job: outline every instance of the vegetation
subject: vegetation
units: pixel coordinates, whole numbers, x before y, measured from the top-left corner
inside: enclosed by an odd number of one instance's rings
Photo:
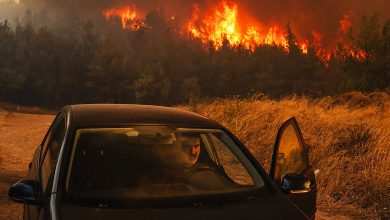
[[[232,48],[226,44],[217,51],[190,37],[177,33],[178,26],[161,11],[153,10],[146,16],[145,27],[138,30],[122,30],[120,24],[109,26],[104,30],[96,28],[92,22],[87,22],[80,27],[66,30],[51,30],[46,27],[33,27],[27,22],[13,27],[6,21],[0,21],[0,101],[19,105],[38,106],[53,109],[67,104],[102,102],[134,103],[172,105],[190,102],[189,108],[221,123],[234,132],[249,148],[261,163],[268,169],[273,145],[277,130],[284,121],[293,116],[297,117],[310,150],[311,161],[319,171],[317,178],[320,208],[331,209],[338,205],[373,216],[390,217],[390,188],[388,175],[390,168],[390,95],[386,90],[390,90],[390,19],[381,24],[378,14],[362,17],[361,25],[350,30],[348,45],[341,44],[327,62],[316,56],[318,48],[310,42],[307,55],[296,47],[293,30],[287,25],[286,30],[290,53],[277,46],[259,46],[253,51],[246,50],[242,47]],[[385,91],[366,94],[356,92],[343,94],[352,91]],[[292,94],[300,95],[285,98]],[[362,56],[357,56],[360,50]]]
[[[318,99],[312,99],[305,97],[294,97],[272,100],[266,96],[258,95],[247,98],[238,97],[194,102],[189,106],[183,106],[215,120],[221,123],[238,136],[241,141],[246,145],[264,167],[269,170],[271,155],[278,128],[288,119],[295,116],[299,122],[305,141],[309,148],[311,162],[319,172],[316,176],[318,187],[318,207],[323,210],[335,211],[359,218],[375,218],[380,217],[385,219],[390,217],[390,186],[389,182],[390,158],[390,93],[378,93],[364,94],[355,92],[337,96]]]
[[[350,91],[372,91],[390,89],[390,20],[381,25],[377,14],[362,18],[361,27],[351,30],[348,48],[342,44],[328,62],[316,56],[317,47],[309,43],[308,54],[304,54],[296,46],[293,31],[288,25],[286,31],[290,53],[277,46],[260,46],[253,51],[246,50],[242,47],[232,48],[226,44],[217,51],[184,34],[178,34],[178,25],[164,15],[163,11],[153,10],[146,16],[145,27],[133,31],[121,29],[120,21],[117,25],[107,25],[105,30],[97,28],[90,22],[86,22],[82,27],[64,30],[51,30],[45,27],[33,27],[27,22],[13,27],[6,21],[0,21],[0,101],[26,105],[37,105],[51,108],[73,103],[108,102],[157,104],[170,105],[187,102],[192,98],[223,97],[227,95],[244,95],[255,92],[262,92],[271,97],[280,97],[292,94],[303,94],[313,97],[339,94]],[[364,56],[356,56],[359,50]]]

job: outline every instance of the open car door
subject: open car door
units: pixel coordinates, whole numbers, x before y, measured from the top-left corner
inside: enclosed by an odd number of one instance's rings
[[[314,172],[313,168],[310,164],[308,156],[308,150],[305,144],[298,124],[296,118],[291,118],[282,125],[278,132],[275,143],[270,172],[271,177],[280,188],[295,205],[310,219],[314,219],[316,211],[316,196],[317,192]]]

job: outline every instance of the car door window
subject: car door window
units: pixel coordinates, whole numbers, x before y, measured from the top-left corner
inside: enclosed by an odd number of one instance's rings
[[[65,134],[65,118],[63,118],[59,123],[57,127],[53,131],[53,135],[47,146],[47,150],[44,157],[41,167],[41,177],[42,191],[45,192],[51,175],[54,170],[57,163],[62,141]]]
[[[284,176],[289,173],[300,174],[307,169],[310,165],[307,157],[307,153],[304,147],[302,137],[295,121],[291,121],[283,126],[282,127],[278,136],[277,145],[276,147],[277,151],[275,155],[274,172],[274,179],[278,184]]]

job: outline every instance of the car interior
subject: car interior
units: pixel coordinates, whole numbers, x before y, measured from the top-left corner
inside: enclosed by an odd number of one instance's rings
[[[177,162],[178,156],[175,152],[174,147],[180,144],[176,133],[152,133],[133,135],[129,135],[125,133],[100,133],[88,132],[79,136],[71,164],[68,191],[81,196],[89,196],[99,190],[99,195],[127,197],[160,197],[176,195],[186,195],[216,193],[235,191],[249,187],[233,181],[218,162],[215,155],[210,155],[215,149],[207,149],[205,141],[206,134],[199,134],[201,150],[196,165],[189,168],[181,166]]]

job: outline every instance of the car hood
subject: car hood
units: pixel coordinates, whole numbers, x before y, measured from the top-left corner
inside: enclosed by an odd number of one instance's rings
[[[264,219],[306,219],[306,218],[282,193],[274,193],[274,194],[250,200],[233,203],[227,203],[219,205],[190,207],[177,208],[149,209],[144,208],[140,209],[119,209],[103,208],[85,207],[66,204],[63,205],[61,211],[61,216],[63,220],[74,219],[107,219],[111,220],[118,219],[196,219]]]

